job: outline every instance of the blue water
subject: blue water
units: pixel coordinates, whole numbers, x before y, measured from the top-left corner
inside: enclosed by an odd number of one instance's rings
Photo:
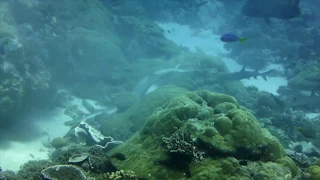
[[[198,132],[191,132],[195,139],[186,141],[204,157],[193,161],[193,156],[180,150],[167,148],[170,143],[180,144],[172,139],[159,143],[151,138],[175,137],[168,127],[177,126],[176,124],[160,126],[164,121],[162,115],[154,125],[153,118],[168,108],[179,109],[182,104],[188,107],[182,94],[207,90],[212,93],[222,93],[234,97],[236,101],[257,119],[257,127],[266,129],[277,139],[290,158],[292,158],[302,172],[300,177],[289,172],[291,178],[307,178],[308,169],[314,161],[320,157],[319,131],[320,121],[320,45],[319,13],[320,3],[313,1],[262,0],[255,2],[248,0],[210,0],[206,1],[178,0],[132,0],[128,1],[103,0],[79,1],[5,0],[0,3],[0,179],[26,179],[25,173],[34,173],[47,178],[41,171],[51,166],[60,165],[73,165],[87,176],[98,179],[109,178],[110,173],[122,170],[134,170],[137,178],[156,179],[196,179],[200,177],[198,172],[206,173],[206,170],[194,170],[194,163],[221,161],[226,157],[235,158],[241,170],[248,171],[240,162],[244,160],[253,163],[263,162],[263,158],[245,157],[237,146],[236,153],[212,155],[201,143],[200,131],[206,131],[203,127],[216,129],[220,136],[226,139],[230,136],[237,137],[231,133],[221,134],[216,126],[218,116],[228,114],[223,111],[210,118],[189,117],[189,112],[181,110],[181,116],[176,117],[182,122],[175,133],[185,130],[183,125],[197,121]],[[166,160],[179,161],[174,169],[164,160],[153,157],[156,165],[146,165],[140,167],[148,169],[148,177],[127,162],[134,161],[134,156],[120,148],[132,143],[132,137],[142,138],[143,134],[159,128],[150,135],[153,145],[133,145],[132,149],[142,153],[141,146],[153,152],[156,145],[166,156]],[[240,38],[246,38],[245,45],[239,41],[223,42],[219,38],[224,34],[232,34]],[[104,159],[101,163],[103,167],[95,167],[89,160],[97,157]],[[67,161],[72,156],[87,157],[79,163],[71,163]],[[219,111],[203,100],[198,106],[202,111],[209,105],[213,112]],[[163,167],[165,176],[151,173],[159,166]],[[254,12],[244,12],[245,7],[253,8]],[[297,155],[304,160],[305,164],[299,164]],[[260,75],[269,71],[265,81]],[[179,103],[173,102],[172,98],[181,98]],[[226,173],[220,178],[232,179]],[[217,134],[209,138],[213,141],[219,136]],[[207,164],[202,166],[213,169],[212,165]],[[28,179],[34,179],[37,175],[31,175]],[[207,178],[217,178],[208,174]],[[243,145],[244,149],[253,147]],[[270,163],[277,159],[268,159]],[[209,124],[201,125],[206,120]],[[59,178],[69,178],[65,175]],[[195,103],[200,102],[192,98]],[[245,67],[245,72],[240,71]]]

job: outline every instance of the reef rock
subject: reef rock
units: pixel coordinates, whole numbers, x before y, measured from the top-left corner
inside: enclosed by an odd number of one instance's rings
[[[178,179],[182,178],[193,179],[226,179],[250,179],[256,176],[256,179],[271,179],[275,177],[279,179],[293,178],[299,175],[297,168],[293,161],[287,156],[284,149],[277,139],[266,130],[261,128],[256,118],[246,109],[239,104],[234,97],[223,94],[213,93],[206,91],[199,91],[194,93],[187,93],[175,96],[152,113],[140,131],[134,135],[131,139],[113,149],[107,153],[111,158],[112,163],[117,169],[134,171],[138,178],[153,179]],[[122,153],[127,159],[122,159],[112,158],[114,153]]]
[[[78,141],[83,143],[89,146],[93,146],[93,145],[101,147],[104,151],[108,151],[113,148],[122,143],[122,141],[115,141],[112,137],[108,136],[105,136],[99,131],[92,126],[87,123],[88,122],[82,121],[79,126],[74,129],[76,138],[77,136]]]
[[[51,166],[41,171],[42,175],[47,179],[56,180],[85,180],[87,179],[83,172],[78,167],[71,165],[54,165],[56,166]]]

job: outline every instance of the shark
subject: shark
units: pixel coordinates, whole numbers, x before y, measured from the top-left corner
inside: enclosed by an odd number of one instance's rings
[[[157,89],[161,86],[166,85],[171,83],[167,80],[170,79],[175,75],[178,75],[182,73],[190,73],[200,71],[200,69],[194,69],[191,65],[185,64],[178,64],[173,68],[169,68],[161,69],[156,71],[151,74],[144,77],[135,85],[133,89],[133,93],[137,95],[137,97],[141,98],[145,95]]]
[[[252,77],[256,79],[259,75],[260,76],[266,81],[267,81],[267,77],[270,73],[274,71],[274,69],[272,69],[268,71],[261,73],[257,71],[259,70],[251,71],[247,71],[245,70],[245,66],[243,66],[243,67],[240,71],[236,72],[223,74],[219,75],[217,79],[225,81],[238,81],[244,79],[250,79]]]
[[[300,8],[299,6],[300,0],[247,0],[247,2],[242,6],[241,10],[241,14],[246,15],[244,16],[252,17],[263,18],[265,22],[269,25],[271,24],[270,18],[273,17],[273,18],[282,19],[292,19],[292,18],[300,16],[301,12],[300,13]]]
[[[320,110],[320,95],[316,93],[318,92],[312,90],[308,91],[304,91],[292,89],[285,86],[281,87],[280,87],[277,92],[280,94],[280,97],[282,101],[287,103],[288,106],[292,108],[293,111],[297,110],[295,109],[310,110]]]

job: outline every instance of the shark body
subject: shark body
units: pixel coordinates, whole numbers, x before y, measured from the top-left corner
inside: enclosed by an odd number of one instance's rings
[[[259,75],[260,76],[265,80],[267,81],[267,76],[274,70],[270,70],[262,73],[258,72],[258,70],[254,71],[247,71],[245,70],[245,66],[243,66],[243,67],[240,71],[232,73],[223,74],[219,76],[218,77],[219,80],[228,81],[238,81],[244,79],[250,79],[252,77],[256,79]]]

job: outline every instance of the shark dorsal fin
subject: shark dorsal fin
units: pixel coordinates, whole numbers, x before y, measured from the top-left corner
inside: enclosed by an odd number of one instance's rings
[[[245,71],[245,67],[244,65],[240,72],[244,72]]]

